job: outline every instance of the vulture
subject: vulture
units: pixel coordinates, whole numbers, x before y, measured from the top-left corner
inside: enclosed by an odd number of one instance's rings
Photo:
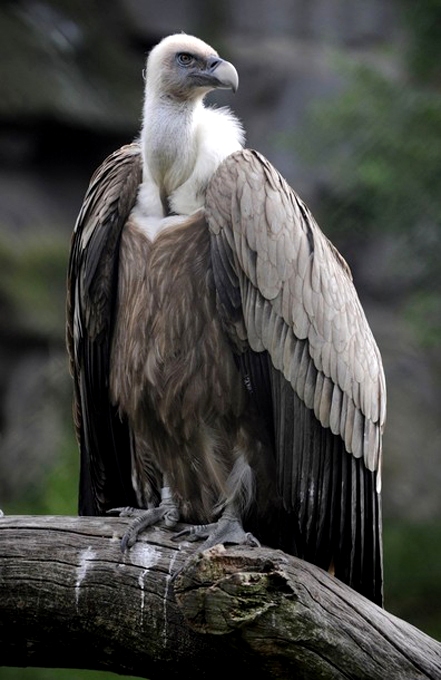
[[[80,515],[118,514],[134,518],[122,540],[122,550],[130,549],[143,529],[156,523],[174,529],[177,537],[203,541],[202,548],[221,543],[268,544],[319,566],[378,604],[382,604],[382,556],[380,478],[382,436],[385,417],[385,384],[381,357],[355,289],[348,264],[318,226],[309,210],[274,167],[258,152],[244,148],[243,126],[229,109],[206,105],[205,95],[215,89],[238,89],[237,69],[202,40],[184,33],[163,38],[147,57],[142,128],[138,139],[111,154],[93,174],[73,233],[68,271],[67,340],[74,386],[74,418],[81,457],[79,503]]]

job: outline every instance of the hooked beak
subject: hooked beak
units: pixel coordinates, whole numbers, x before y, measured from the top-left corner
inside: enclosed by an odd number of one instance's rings
[[[239,77],[236,69],[233,64],[218,57],[214,57],[209,60],[207,67],[211,74],[217,82],[216,87],[222,89],[231,89],[234,93],[237,91],[239,83]]]
[[[205,86],[211,89],[231,89],[234,93],[238,90],[239,80],[236,68],[229,62],[224,60],[217,56],[212,56],[207,61],[206,68],[194,74],[194,78],[200,86]]]

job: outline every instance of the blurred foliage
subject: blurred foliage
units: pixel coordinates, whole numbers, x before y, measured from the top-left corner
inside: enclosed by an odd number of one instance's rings
[[[0,232],[0,299],[12,316],[10,323],[15,324],[21,331],[63,341],[64,335],[65,300],[66,290],[66,272],[68,249],[65,234],[50,230],[34,235],[23,235],[13,236],[10,231]]]
[[[50,229],[38,234],[20,233],[16,235],[5,229],[0,234],[0,302],[4,318],[8,319],[7,332],[13,345],[18,341],[30,344],[37,342],[47,347],[52,358],[51,369],[57,374],[51,382],[51,375],[48,380],[50,394],[44,397],[57,401],[57,411],[62,421],[62,436],[59,442],[55,465],[51,460],[44,475],[44,485],[33,484],[10,502],[3,501],[3,509],[10,514],[76,514],[76,506],[78,470],[78,453],[73,430],[67,374],[67,358],[64,348],[64,331],[68,242],[65,233]]]
[[[439,604],[441,600],[440,560],[441,538],[441,526],[439,522],[426,525],[397,522],[386,522],[384,528],[385,597],[385,606],[388,611],[411,623],[436,639],[441,640],[441,624]]]
[[[401,0],[403,11],[403,18],[408,30],[409,45],[408,54],[408,65],[410,73],[420,82],[433,83],[439,82],[441,53],[441,4],[440,0]]]
[[[105,29],[103,31],[103,3],[99,0],[80,2],[73,0],[47,0],[43,2],[5,2],[0,8],[0,116],[15,114],[21,118],[51,117],[61,119],[69,123],[114,130],[119,127],[123,130],[136,128],[140,103],[140,78],[143,64],[127,42],[124,31],[124,15],[114,2],[107,3]]]
[[[432,231],[441,224],[439,165],[441,157],[441,93],[430,91],[390,78],[363,64],[354,64],[345,68],[351,86],[337,100],[319,107],[313,114],[314,135],[303,136],[302,151],[313,160],[326,158],[326,163],[332,170],[333,210],[329,212],[335,231],[355,230],[412,232],[417,238],[424,229]]]
[[[66,414],[65,426],[58,450],[57,462],[49,468],[44,476],[44,484],[40,485],[33,484],[25,493],[15,497],[11,502],[2,502],[2,510],[9,515],[33,515],[37,514],[48,515],[65,515],[69,516],[76,515],[78,511],[79,456],[70,411],[63,403],[62,407]]]

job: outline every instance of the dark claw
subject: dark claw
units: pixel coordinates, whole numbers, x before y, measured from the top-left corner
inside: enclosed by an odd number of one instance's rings
[[[217,523],[206,525],[198,525],[190,526],[175,535],[172,540],[178,540],[183,537],[187,537],[187,541],[193,541],[205,539],[204,543],[200,546],[199,553],[210,548],[220,544],[231,544],[248,545],[254,547],[261,547],[260,542],[249,532],[245,532],[237,519],[231,519],[221,518]],[[181,567],[174,572],[171,578],[171,582],[174,582],[194,556],[190,556]]]
[[[144,513],[146,511],[141,509],[128,506],[120,507],[112,508],[106,511],[106,515],[112,515],[120,517],[133,517],[138,516]]]
[[[210,533],[215,531],[217,525],[215,522],[214,524],[202,525],[191,525],[180,531],[172,537],[172,541],[178,541],[185,536],[188,539],[185,539],[192,542],[197,540],[206,539],[210,534]]]
[[[223,516],[215,523],[204,525],[198,525],[190,526],[176,534],[172,539],[177,541],[184,537],[189,541],[205,540],[201,547],[201,551],[218,544],[243,544],[255,547],[260,547],[260,542],[249,532],[245,532],[240,521],[234,517],[227,517]]]
[[[121,551],[124,552],[134,545],[140,533],[148,527],[161,523],[163,521],[165,526],[170,527],[174,526],[178,520],[178,512],[174,505],[168,504],[149,509],[143,509],[128,507],[111,508],[106,514],[112,514],[121,517],[134,517],[133,521],[121,539]]]

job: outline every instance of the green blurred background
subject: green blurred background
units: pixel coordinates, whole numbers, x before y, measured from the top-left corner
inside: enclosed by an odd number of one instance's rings
[[[202,1],[98,0],[3,0],[0,10],[0,505],[7,514],[76,514],[78,458],[71,420],[71,387],[64,345],[65,277],[70,235],[90,174],[105,155],[137,135],[142,101],[142,70],[148,49],[166,34],[183,30],[207,40],[237,66],[242,81],[237,96],[221,93],[214,103],[232,106],[246,125],[248,145],[263,151],[309,204],[321,225],[349,261],[359,293],[383,355],[388,386],[388,421],[384,444],[384,532],[386,609],[441,640],[441,267],[441,0],[284,0]],[[110,675],[93,672],[2,668],[0,679],[104,678]]]

